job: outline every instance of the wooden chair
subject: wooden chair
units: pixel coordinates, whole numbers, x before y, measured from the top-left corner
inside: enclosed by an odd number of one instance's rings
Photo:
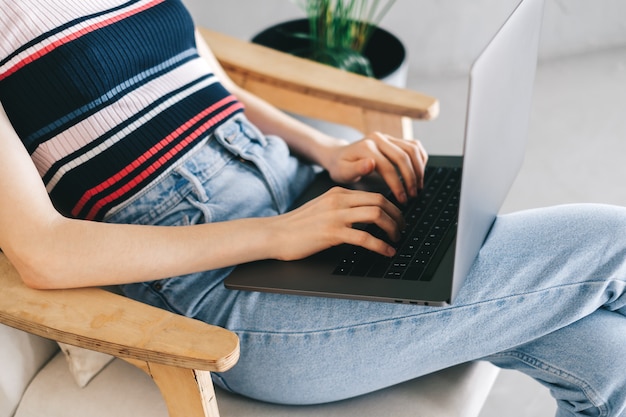
[[[435,98],[413,91],[391,87],[374,79],[362,77],[246,42],[240,41],[225,35],[204,29],[199,30],[231,78],[240,85],[263,98],[281,109],[301,115],[350,126],[361,132],[381,131],[397,137],[412,138],[412,119],[430,120],[437,117],[439,110],[439,103]]]
[[[220,416],[209,372],[224,371],[235,365],[239,356],[239,344],[236,335],[229,331],[139,303],[98,288],[39,291],[26,287],[4,254],[0,253],[0,283],[2,290],[0,301],[0,323],[53,340],[110,354],[129,362],[149,375],[159,388],[171,417]],[[427,120],[438,116],[438,103],[436,99],[416,92],[391,87],[375,80],[346,73],[206,30],[201,30],[204,36],[227,71],[236,82],[284,110],[351,126],[363,132],[379,130],[401,137],[411,137],[412,118]]]

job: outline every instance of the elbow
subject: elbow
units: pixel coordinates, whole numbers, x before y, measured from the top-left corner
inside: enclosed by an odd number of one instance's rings
[[[40,275],[42,274],[26,273],[18,272],[24,284],[29,288],[39,290],[56,289],[57,287],[53,285],[51,280],[47,277]]]
[[[30,288],[39,290],[54,289],[59,287],[54,285],[54,280],[41,271],[36,270],[35,268],[27,268],[23,267],[16,267],[18,274],[25,285]]]
[[[16,228],[0,236],[0,246],[6,257],[23,283],[30,288],[37,289],[57,289],[65,287],[72,263],[68,259],[69,253],[59,236],[63,236],[65,232],[62,228],[66,223],[65,218],[61,216],[55,211],[52,216],[40,216],[26,227]]]
[[[29,288],[41,290],[50,289],[58,289],[62,287],[51,271],[54,269],[47,260],[49,257],[42,258],[34,256],[21,256],[5,251],[6,256],[13,267],[16,273],[24,284]]]

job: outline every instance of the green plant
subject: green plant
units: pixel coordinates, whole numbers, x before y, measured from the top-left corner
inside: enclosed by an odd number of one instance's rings
[[[363,54],[364,49],[368,42],[375,28],[396,0],[294,0],[306,13],[309,23],[309,33],[293,35],[309,39],[310,45],[309,49],[293,52],[298,55],[345,70],[369,76],[373,75],[369,61]]]

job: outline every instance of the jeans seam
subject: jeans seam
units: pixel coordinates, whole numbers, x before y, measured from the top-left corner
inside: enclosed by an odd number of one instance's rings
[[[221,373],[211,372],[211,375],[213,382],[228,392],[233,393],[236,391],[232,389],[226,381],[224,377],[222,376],[223,372]]]
[[[486,360],[490,358],[513,358],[533,368],[547,372],[561,379],[565,380],[579,388],[589,402],[600,411],[599,416],[609,416],[609,411],[607,403],[597,393],[590,384],[572,374],[547,363],[540,359],[519,351],[509,351],[490,355]]]
[[[415,314],[409,314],[381,320],[371,321],[330,328],[312,330],[308,331],[293,331],[289,332],[279,331],[270,331],[239,328],[230,328],[230,331],[253,334],[293,335],[310,335],[318,333],[324,333],[332,331],[341,331],[350,329],[365,328],[372,325],[408,320],[418,320],[422,317],[425,317],[433,314],[452,313],[461,312],[467,309],[471,309],[495,303],[495,305],[504,301],[509,301],[519,297],[523,297],[536,294],[547,291],[552,291],[564,288],[569,288],[591,284],[606,284],[607,281],[599,280],[593,280],[589,281],[583,281],[559,285],[552,287],[531,291],[522,292],[511,296],[502,297],[466,304],[459,306],[454,306],[437,308],[430,311],[426,311]]]

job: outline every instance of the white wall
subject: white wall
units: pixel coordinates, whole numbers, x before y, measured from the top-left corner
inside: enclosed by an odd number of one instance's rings
[[[518,0],[398,0],[380,25],[397,35],[406,45],[412,73],[428,75],[453,75],[466,72],[473,59],[517,3]],[[545,15],[540,58],[545,59],[626,45],[626,0],[546,0]],[[192,12],[197,24],[245,39],[250,39],[254,34],[275,23],[304,16],[303,12],[290,0],[183,0]]]

